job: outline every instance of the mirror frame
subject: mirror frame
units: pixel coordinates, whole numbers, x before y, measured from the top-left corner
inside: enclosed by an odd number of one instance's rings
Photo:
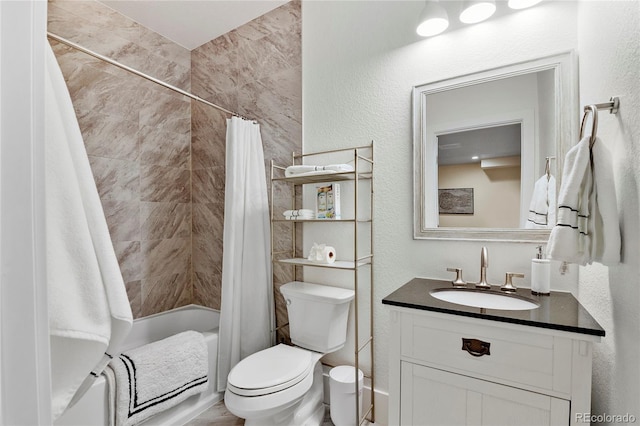
[[[414,239],[531,242],[547,242],[551,229],[493,228],[427,228],[427,199],[437,203],[437,188],[426,188],[428,159],[437,154],[428,149],[426,114],[426,96],[432,94],[521,75],[554,69],[555,94],[556,148],[556,175],[557,188],[560,188],[562,170],[565,154],[577,140],[578,103],[577,98],[577,57],[574,50],[553,55],[424,84],[413,87],[413,142],[414,176]]]

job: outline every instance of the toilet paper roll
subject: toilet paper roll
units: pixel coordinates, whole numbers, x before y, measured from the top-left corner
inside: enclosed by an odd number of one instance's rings
[[[336,252],[334,247],[329,246],[325,246],[324,250],[322,252],[322,263],[325,263],[330,264],[335,262],[336,258]]]
[[[314,243],[310,251],[308,258],[308,260],[313,262],[320,263],[329,264],[335,262],[336,258],[336,252],[334,247],[328,246],[324,244],[320,244]]]

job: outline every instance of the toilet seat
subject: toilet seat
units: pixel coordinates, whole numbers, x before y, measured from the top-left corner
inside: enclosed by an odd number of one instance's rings
[[[255,397],[275,393],[296,385],[310,375],[321,354],[300,348],[280,344],[253,354],[239,362],[230,372],[227,381],[227,389],[237,395]]]
[[[237,416],[246,419],[258,419],[272,416],[297,404],[304,397],[314,384],[314,374],[312,373],[305,377],[299,382],[286,389],[280,391],[259,396],[244,396],[235,394],[228,386],[224,398],[225,404],[228,410]],[[264,425],[264,422],[258,424]],[[266,422],[268,425],[272,422]]]

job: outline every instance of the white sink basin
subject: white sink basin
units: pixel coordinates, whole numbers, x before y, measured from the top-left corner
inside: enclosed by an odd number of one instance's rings
[[[488,309],[507,310],[530,310],[540,307],[537,302],[515,294],[500,293],[488,290],[460,288],[444,288],[442,289],[435,289],[430,292],[431,296],[444,301],[461,305]]]

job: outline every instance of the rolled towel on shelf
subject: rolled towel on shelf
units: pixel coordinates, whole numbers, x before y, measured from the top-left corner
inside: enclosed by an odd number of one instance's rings
[[[307,209],[301,209],[297,210],[286,210],[283,214],[287,220],[304,219],[314,219],[315,217],[315,213],[313,210]]]
[[[110,424],[117,426],[127,426],[137,424],[158,413],[174,406],[191,396],[206,390],[208,386],[208,350],[202,334],[194,331],[186,331],[162,340],[155,342],[124,352],[110,362],[104,373],[109,386],[109,394],[111,419]]]
[[[335,164],[333,165],[322,166],[312,165],[300,165],[290,166],[285,169],[285,177],[303,176],[322,174],[328,174],[349,172],[354,171],[353,165],[345,164]]]
[[[288,220],[315,220],[315,217],[313,216],[285,216],[285,219]]]
[[[302,216],[309,215],[313,216],[314,215],[314,211],[310,209],[299,209],[295,210],[286,210],[283,214],[286,216]]]

